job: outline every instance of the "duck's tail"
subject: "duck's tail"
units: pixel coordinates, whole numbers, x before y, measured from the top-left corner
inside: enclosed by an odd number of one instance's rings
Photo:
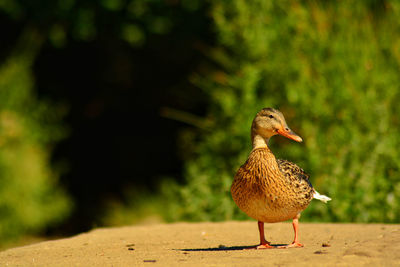
[[[326,203],[332,199],[327,196],[319,194],[316,190],[313,195],[313,198],[316,199],[317,199],[325,203]]]

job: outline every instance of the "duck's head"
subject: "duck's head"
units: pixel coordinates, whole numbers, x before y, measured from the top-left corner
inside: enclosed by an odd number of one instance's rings
[[[257,147],[267,145],[269,139],[273,136],[278,134],[298,142],[302,142],[302,138],[295,133],[288,127],[284,117],[282,113],[276,109],[270,108],[265,108],[258,112],[253,121],[251,131],[253,147]]]

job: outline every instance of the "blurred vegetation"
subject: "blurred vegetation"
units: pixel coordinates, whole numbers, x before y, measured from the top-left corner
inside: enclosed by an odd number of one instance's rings
[[[31,69],[31,65],[40,39],[33,30],[22,34],[13,52],[0,67],[0,240],[2,245],[23,235],[43,232],[49,226],[62,221],[70,211],[72,202],[58,183],[58,173],[48,166],[52,145],[63,137],[65,130],[59,122],[64,111],[58,109],[43,101],[36,99],[32,86],[33,80]],[[28,50],[26,46],[26,42],[30,44]]]
[[[316,189],[334,199],[326,205],[315,201],[307,208],[302,219],[310,221],[358,222],[400,222],[400,105],[400,1],[265,1],[212,1],[211,11],[218,40],[210,55],[215,63],[213,68],[204,73],[194,74],[191,80],[208,94],[210,99],[206,120],[211,123],[207,129],[195,131],[185,146],[193,149],[194,155],[185,165],[186,184],[180,185],[170,182],[164,184],[163,191],[167,197],[169,206],[164,214],[168,220],[226,220],[247,218],[236,207],[230,196],[230,185],[236,171],[246,159],[251,149],[249,133],[251,122],[256,112],[265,107],[277,107],[283,112],[289,125],[304,138],[304,143],[296,143],[274,136],[270,146],[278,158],[284,158],[297,163],[311,174],[311,181]]]
[[[306,1],[294,0],[272,1],[219,0],[215,1],[181,0],[158,0],[44,1],[0,0],[0,27],[3,33],[0,48],[0,234],[1,242],[26,234],[43,232],[62,223],[67,231],[78,232],[100,225],[117,225],[141,222],[141,218],[157,213],[151,220],[177,221],[248,219],[232,201],[229,190],[235,172],[246,159],[251,149],[250,124],[257,111],[268,106],[278,108],[284,113],[289,126],[305,140],[301,145],[277,136],[271,140],[271,148],[278,157],[293,161],[310,173],[312,182],[319,192],[334,198],[328,205],[313,201],[301,220],[344,222],[400,222],[400,120],[400,65],[400,2],[392,0],[380,1]],[[56,168],[59,159],[66,161],[62,169]]]
[[[0,244],[25,234],[49,234],[63,235],[86,231],[96,226],[137,222],[136,217],[146,216],[153,207],[143,207],[161,177],[172,174],[179,179],[182,161],[178,158],[173,137],[182,124],[159,115],[163,105],[190,111],[203,109],[204,103],[196,88],[187,81],[187,76],[203,56],[194,46],[202,46],[202,41],[209,38],[208,19],[204,2],[194,0],[172,1],[155,0],[47,1],[5,0],[0,2],[0,27],[2,34],[0,45],[0,119],[1,125],[0,138],[0,183],[5,185],[0,188]],[[160,152],[155,155],[148,144],[158,147]],[[148,158],[158,162],[157,166],[149,166]],[[139,126],[148,131],[137,131]],[[160,127],[165,133],[160,137]]]

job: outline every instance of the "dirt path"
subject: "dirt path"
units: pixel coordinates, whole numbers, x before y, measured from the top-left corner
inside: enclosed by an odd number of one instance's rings
[[[243,248],[257,244],[258,240],[257,222],[224,222],[222,223],[184,223],[97,229],[90,232],[69,238],[43,242],[31,245],[7,250],[0,253],[0,266],[176,266],[180,265],[191,266],[347,266],[400,266],[400,225],[368,224],[300,224],[300,241],[305,244],[305,248],[288,249],[248,250]],[[265,224],[266,238],[274,244],[287,244],[291,242],[293,237],[291,223]]]

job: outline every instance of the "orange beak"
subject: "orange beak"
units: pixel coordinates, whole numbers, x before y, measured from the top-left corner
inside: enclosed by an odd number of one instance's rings
[[[283,136],[298,142],[302,142],[303,141],[302,138],[295,133],[290,129],[287,127],[282,127],[282,128],[277,130],[277,133]]]

